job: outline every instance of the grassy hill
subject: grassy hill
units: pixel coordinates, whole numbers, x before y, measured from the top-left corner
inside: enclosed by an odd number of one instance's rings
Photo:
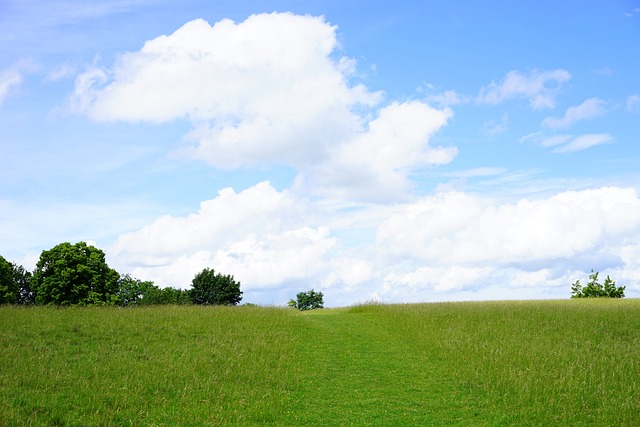
[[[305,312],[278,308],[169,306],[129,309],[107,308],[0,308],[0,425],[154,426],[197,425],[369,425],[378,426],[425,425],[640,425],[640,300],[600,300],[453,303],[397,305],[370,305]]]

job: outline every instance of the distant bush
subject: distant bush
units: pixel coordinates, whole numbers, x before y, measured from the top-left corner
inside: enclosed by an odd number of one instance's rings
[[[240,289],[240,283],[235,281],[233,276],[216,273],[213,269],[206,268],[196,275],[192,282],[192,289],[188,290],[191,300],[194,304],[212,305],[236,305],[242,300],[242,292]]]
[[[608,275],[603,284],[598,283],[598,277],[599,273],[591,270],[590,280],[585,287],[582,287],[579,280],[571,285],[571,298],[597,298],[601,297],[616,298],[624,298],[624,294],[625,286],[616,287],[615,283]]]
[[[119,283],[118,304],[122,306],[161,305],[178,305],[191,304],[191,299],[188,291],[174,288],[172,287],[160,288],[151,281],[144,281],[134,278],[127,274],[120,276]]]
[[[324,301],[323,300],[323,292],[315,292],[313,289],[306,292],[301,292],[297,294],[297,300],[295,301],[295,305],[292,305],[293,300],[290,300],[288,305],[293,306],[302,311],[307,310],[323,308]]]

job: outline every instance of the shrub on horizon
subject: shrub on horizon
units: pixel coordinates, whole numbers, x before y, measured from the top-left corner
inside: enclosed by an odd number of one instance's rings
[[[294,306],[301,311],[308,310],[323,308],[324,301],[323,300],[323,292],[315,292],[313,289],[306,292],[301,292],[297,294],[297,299]],[[293,300],[290,300],[288,305],[292,307]]]
[[[598,272],[594,272],[592,268],[589,278],[590,280],[585,287],[582,287],[579,280],[571,285],[571,298],[597,298],[601,297],[612,298],[624,298],[624,294],[625,286],[621,286],[617,287],[615,283],[608,275],[603,284],[598,283]]]

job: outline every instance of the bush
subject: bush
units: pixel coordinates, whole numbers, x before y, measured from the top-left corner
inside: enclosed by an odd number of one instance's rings
[[[323,300],[323,292],[315,292],[312,288],[312,290],[305,292],[301,292],[297,294],[297,300],[295,303],[295,307],[302,311],[307,310],[323,308],[324,301]],[[293,299],[289,301],[289,306],[292,306]]]
[[[212,305],[236,305],[242,300],[242,292],[240,289],[240,283],[235,281],[233,276],[218,274],[212,269],[206,268],[196,275],[192,282],[192,288],[189,292],[191,300],[194,304]]]
[[[571,298],[597,298],[601,297],[616,298],[624,298],[624,294],[625,286],[616,287],[615,283],[608,275],[603,284],[598,283],[598,272],[591,271],[590,280],[585,287],[582,287],[579,280],[571,285]]]

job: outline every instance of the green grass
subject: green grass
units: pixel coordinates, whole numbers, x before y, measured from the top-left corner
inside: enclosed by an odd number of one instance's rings
[[[256,307],[156,307],[129,309],[105,308],[0,308],[0,425],[154,426],[195,425],[369,425],[379,426],[426,425],[492,426],[501,425],[640,425],[640,300],[569,300],[561,301],[493,302],[397,305],[371,305],[303,312],[287,309]]]

